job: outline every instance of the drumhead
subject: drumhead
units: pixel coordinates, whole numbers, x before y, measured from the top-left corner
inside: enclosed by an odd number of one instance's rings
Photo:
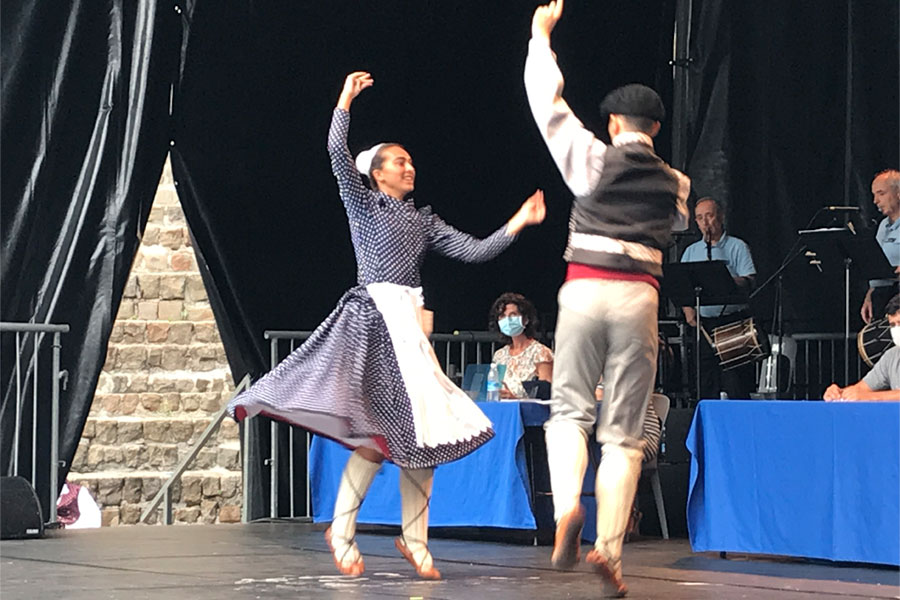
[[[863,361],[871,368],[877,361],[893,344],[890,332],[890,325],[886,317],[875,321],[873,321],[868,324],[858,333],[857,340],[858,351]]]

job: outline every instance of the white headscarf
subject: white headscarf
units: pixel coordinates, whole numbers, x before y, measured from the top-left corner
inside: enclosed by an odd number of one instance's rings
[[[367,176],[368,176],[371,168],[372,161],[381,147],[385,145],[385,143],[380,143],[358,154],[355,160],[356,167],[359,172]]]

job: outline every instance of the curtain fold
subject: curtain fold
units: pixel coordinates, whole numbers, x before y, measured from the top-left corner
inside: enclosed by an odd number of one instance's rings
[[[178,56],[177,17],[170,4],[147,0],[128,2],[110,0],[106,2],[5,2],[2,9],[2,191],[0,281],[0,308],[3,321],[70,324],[71,330],[62,340],[62,365],[69,372],[68,385],[61,398],[60,457],[66,463],[59,480],[61,485],[77,447],[106,354],[108,338],[157,185],[168,145],[170,88]],[[8,473],[15,411],[13,360],[3,360],[0,456],[4,473]],[[35,488],[45,485],[49,423],[38,432],[39,460],[43,462]],[[3,358],[14,357],[15,345],[4,339]],[[30,386],[30,370],[23,379]]]

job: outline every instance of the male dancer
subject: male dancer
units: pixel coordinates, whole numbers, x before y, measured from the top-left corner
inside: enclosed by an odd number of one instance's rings
[[[672,227],[687,228],[689,179],[663,162],[654,152],[652,139],[658,132],[665,112],[658,94],[646,86],[633,84],[611,91],[599,106],[607,115],[611,145],[604,144],[582,125],[562,98],[563,79],[550,48],[549,35],[562,14],[563,2],[559,0],[535,10],[524,78],[531,111],[557,166],[575,198],[570,219],[570,232],[565,258],[569,262],[566,281],[559,291],[551,416],[545,428],[546,441],[557,530],[551,562],[557,567],[570,568],[578,561],[584,510],[579,501],[586,466],[588,435],[597,420],[593,389],[602,375],[607,393],[595,432],[603,450],[594,489],[597,502],[597,541],[585,558],[604,579],[606,595],[622,597],[628,591],[622,578],[621,557],[623,540],[631,504],[639,477],[642,454],[641,431],[656,371],[658,289],[664,248],[670,245]]]

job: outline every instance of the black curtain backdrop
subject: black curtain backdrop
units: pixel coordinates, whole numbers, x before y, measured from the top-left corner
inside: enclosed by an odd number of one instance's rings
[[[491,301],[504,290],[529,295],[552,327],[571,197],[558,175],[530,118],[521,79],[534,2],[265,2],[108,2],[6,2],[2,9],[2,244],[0,306],[3,321],[67,322],[74,328],[64,339],[63,363],[72,375],[63,405],[62,459],[72,460],[106,350],[107,340],[167,149],[171,149],[177,185],[235,378],[268,370],[264,329],[312,329],[356,278],[347,225],[325,151],[326,127],[346,73],[369,69],[377,82],[354,103],[350,142],[354,152],[386,139],[404,143],[418,164],[417,199],[461,229],[485,236],[505,221],[538,185],[547,192],[548,219],[493,263],[472,266],[432,257],[424,269],[425,302],[436,312],[436,330],[483,329]],[[861,206],[874,217],[868,188],[872,173],[898,164],[898,8],[895,0],[840,0],[693,3],[687,165],[698,195],[713,194],[724,200],[731,232],[751,243],[761,279],[775,270],[802,227],[820,206],[845,203]],[[565,96],[578,114],[598,132],[596,104],[606,91],[633,80],[657,86],[671,107],[673,0],[570,2],[552,42],[568,84]],[[840,329],[840,284],[797,263],[789,270],[787,307],[795,329]],[[8,461],[11,363],[3,360],[3,460]],[[658,141],[659,153],[668,158],[669,123]],[[759,297],[763,314],[772,300],[768,290]],[[859,305],[862,283],[856,282],[854,304]]]
[[[152,0],[136,1],[111,0],[67,3],[23,1],[3,2],[0,62],[2,69],[2,184],[0,295],[3,321],[68,323],[72,330],[63,336],[62,367],[69,371],[68,387],[61,397],[60,457],[67,465],[60,478],[61,486],[80,438],[106,352],[107,341],[156,188],[168,145],[169,93],[178,58],[178,22],[171,4]],[[4,339],[2,351],[2,414],[0,440],[3,474],[8,470],[15,412],[13,371],[15,351],[13,341]],[[38,433],[40,446],[49,447],[49,421]],[[36,487],[47,486],[44,461]],[[49,394],[39,410],[49,417]],[[22,378],[28,390],[31,384],[29,373]],[[42,343],[49,350],[49,336]],[[30,431],[24,444],[30,446]]]

